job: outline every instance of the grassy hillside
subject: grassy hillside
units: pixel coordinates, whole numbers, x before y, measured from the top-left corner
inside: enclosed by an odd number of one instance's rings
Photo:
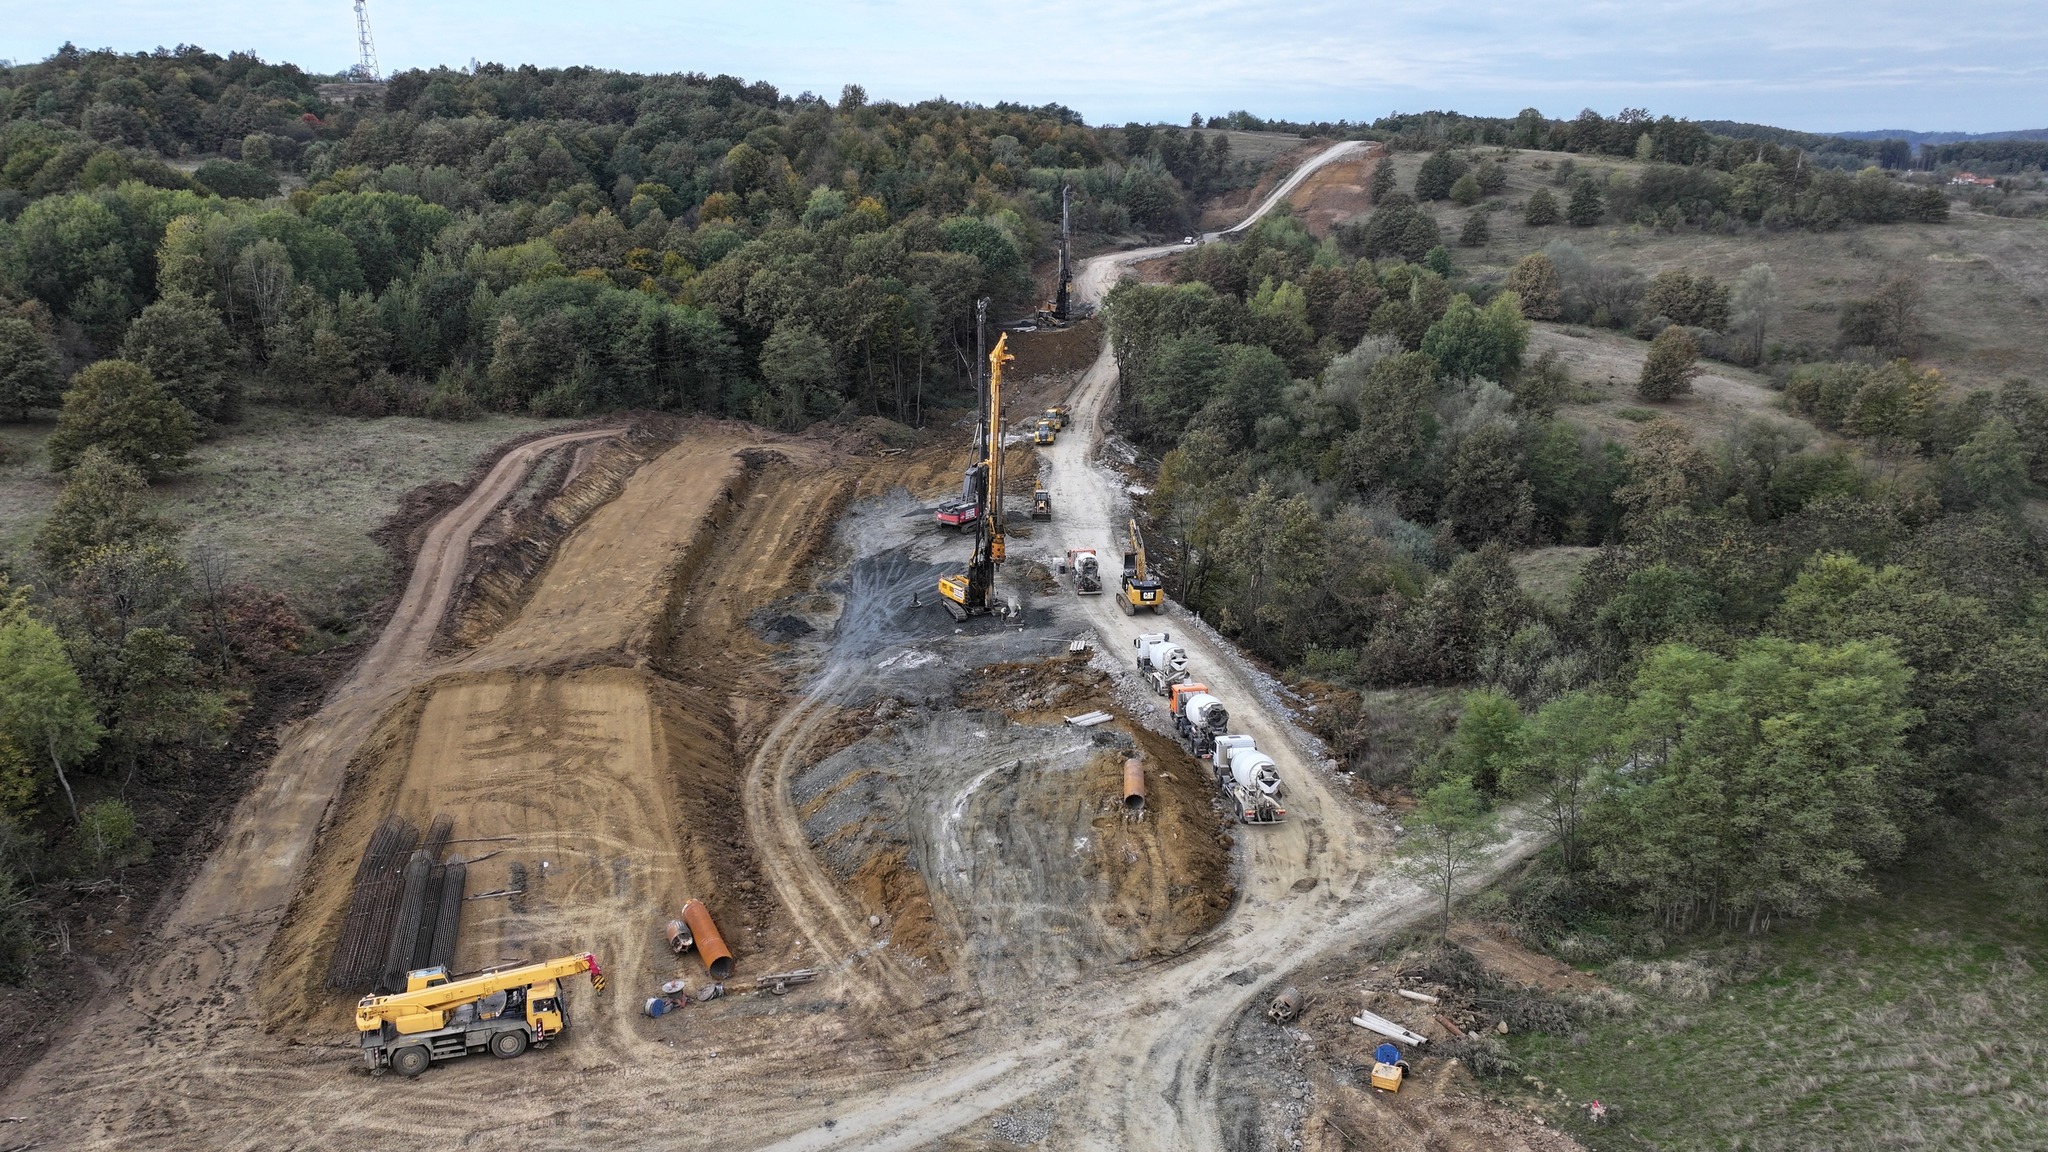
[[[388,557],[368,534],[393,514],[405,493],[427,483],[462,480],[495,446],[526,432],[565,423],[499,416],[459,424],[408,418],[361,420],[258,406],[245,420],[198,448],[189,472],[156,485],[151,498],[162,515],[188,528],[183,544],[216,546],[228,559],[236,577],[283,591],[309,620],[340,629],[392,589]],[[15,451],[10,465],[0,465],[0,561],[19,567],[31,564],[30,546],[37,528],[57,498],[62,481],[49,470],[42,446],[55,424],[0,425],[0,439]]]
[[[1595,1099],[1620,1108],[1618,1123],[1589,1129],[1570,1113],[1560,1115],[1595,1150],[1868,1148],[1965,1150],[2038,1148],[2048,1121],[2048,1045],[2041,1036],[2048,1019],[2048,931],[1978,890],[1958,888],[1931,871],[1900,882],[1884,895],[1759,940],[1740,939],[1656,965],[1610,964],[1601,973],[1639,996],[1639,1009],[1562,1038],[1529,1033],[1510,1039],[1522,1071],[1576,1101]]]
[[[1444,200],[1431,205],[1447,238],[1455,240],[1469,211],[1488,211],[1490,240],[1485,247],[1452,249],[1461,271],[1497,279],[1520,257],[1557,239],[1569,240],[1597,263],[1613,263],[1648,275],[1677,266],[1728,281],[1751,263],[1769,263],[1778,276],[1784,298],[1783,322],[1771,340],[1821,357],[1834,344],[1839,310],[1844,300],[1868,295],[1885,275],[1907,269],[1919,274],[1927,290],[1917,359],[1940,369],[1952,385],[1992,386],[2013,375],[2048,381],[2048,347],[2034,337],[2048,321],[2048,230],[2039,221],[1995,216],[1957,204],[1947,224],[1868,225],[1829,232],[1742,230],[1731,235],[1684,228],[1672,233],[1631,225],[1529,227],[1522,223],[1522,204],[1540,187],[1563,199],[1569,194],[1552,181],[1562,153],[1482,149],[1480,155],[1505,155],[1507,188],[1470,210]],[[1584,156],[1572,158],[1579,172],[1639,171],[1647,165]],[[1425,154],[1408,152],[1393,155],[1399,189],[1410,190]]]

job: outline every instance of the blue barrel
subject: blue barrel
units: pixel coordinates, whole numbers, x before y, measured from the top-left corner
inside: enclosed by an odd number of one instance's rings
[[[1398,1064],[1401,1059],[1401,1054],[1396,1046],[1391,1043],[1382,1043],[1377,1046],[1374,1056],[1376,1062],[1382,1064]]]
[[[648,999],[645,1006],[646,1015],[657,1018],[663,1016],[671,1009],[672,1005],[668,998],[657,997]]]

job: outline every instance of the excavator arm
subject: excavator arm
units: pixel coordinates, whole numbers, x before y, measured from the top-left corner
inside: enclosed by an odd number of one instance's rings
[[[1120,606],[1127,615],[1143,610],[1150,610],[1156,614],[1164,610],[1163,583],[1150,573],[1141,532],[1136,520],[1132,518],[1127,523],[1127,549],[1124,554],[1124,568]]]

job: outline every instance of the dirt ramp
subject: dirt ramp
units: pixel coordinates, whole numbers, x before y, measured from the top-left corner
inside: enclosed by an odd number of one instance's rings
[[[472,546],[469,561],[442,630],[443,648],[468,650],[486,642],[519,614],[536,587],[537,579],[565,539],[600,508],[617,497],[636,470],[675,444],[677,431],[670,422],[642,423],[618,439],[597,444],[571,444],[556,450],[520,493],[512,498]]]

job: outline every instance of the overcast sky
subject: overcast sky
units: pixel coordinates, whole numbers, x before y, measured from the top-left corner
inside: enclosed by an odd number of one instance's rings
[[[1245,0],[1018,0],[998,6],[929,0],[806,0],[705,5],[643,0],[437,0],[433,3],[369,0],[372,26],[384,70],[483,61],[722,73],[835,96],[843,83],[862,83],[873,98],[1060,101],[1097,123],[1186,118],[1244,108],[1274,118],[1367,120],[1394,111],[1445,109],[1508,115],[1527,105],[1564,118],[1589,105],[1611,115],[1625,105],[1697,119],[1740,119],[1816,131],[1890,128],[1985,131],[2048,126],[2048,6],[2041,0],[1629,0],[1560,0],[1547,4],[1427,0],[1249,2]],[[353,62],[354,32],[350,0],[211,0],[207,4],[136,0],[0,0],[0,58],[42,59],[64,42],[129,51],[187,42],[333,72]]]

